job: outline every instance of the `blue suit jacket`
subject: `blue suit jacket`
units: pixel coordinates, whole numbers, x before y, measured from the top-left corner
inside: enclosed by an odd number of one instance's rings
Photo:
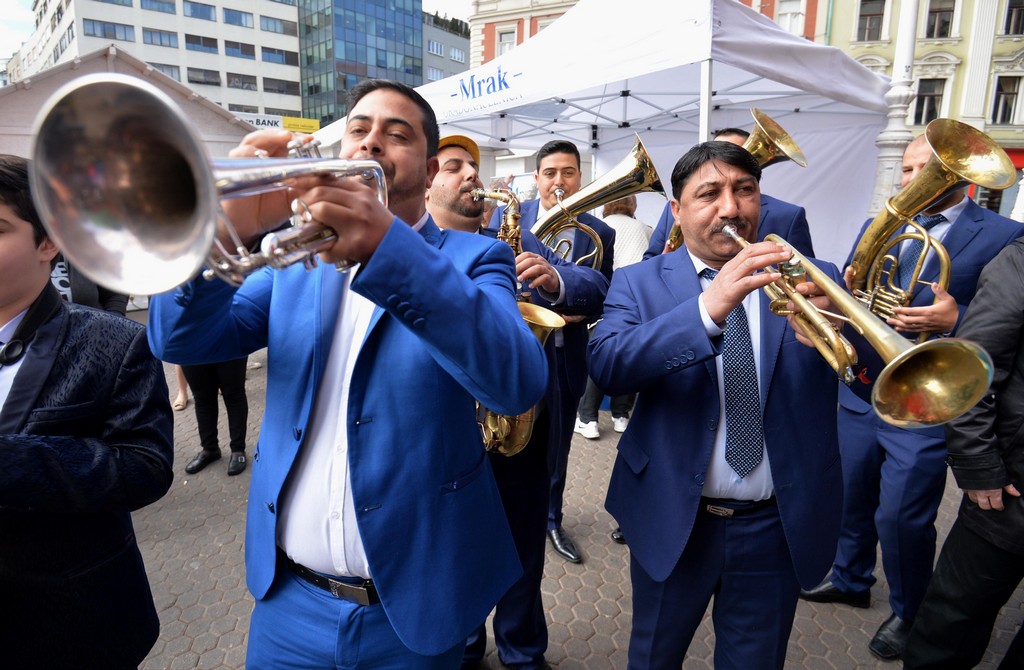
[[[512,255],[508,246],[480,236],[440,231],[430,219],[419,233],[396,218],[373,256],[352,281],[352,289],[378,305],[354,366],[347,410],[350,475],[359,531],[384,608],[401,641],[416,653],[437,654],[465,639],[522,572],[475,419],[475,399],[502,414],[520,414],[536,403],[544,391],[547,375],[544,353],[514,304]],[[329,265],[308,273],[300,267],[255,273],[237,290],[220,282],[194,281],[151,302],[150,331],[155,352],[170,362],[193,363],[233,359],[268,346],[268,406],[254,458],[246,533],[247,582],[255,598],[263,598],[275,578],[277,513],[285,482],[301,449],[337,320],[345,278]]]
[[[761,212],[758,231],[758,240],[764,240],[766,235],[773,233],[781,237],[796,250],[809,257],[814,257],[814,253],[808,224],[804,208],[761,193]],[[649,247],[643,256],[645,260],[662,254],[670,230],[674,222],[670,203],[666,203],[661,217],[652,235]]]
[[[665,580],[677,563],[691,534],[720,416],[715,357],[721,353],[722,338],[708,338],[699,313],[700,282],[688,252],[683,249],[617,270],[606,299],[604,317],[596,326],[589,348],[590,373],[597,385],[611,394],[639,393],[629,426],[620,439],[605,505],[629,540],[631,553],[653,580]],[[800,585],[809,589],[818,583],[834,560],[841,510],[842,484],[836,425],[837,376],[815,350],[798,342],[785,320],[769,313],[767,297],[759,290],[761,315],[760,373],[765,443],[786,538]],[[820,263],[834,279],[839,275],[833,265]]]
[[[1024,233],[1024,226],[993,211],[981,207],[970,200],[961,214],[951,225],[942,242],[949,254],[951,262],[949,292],[959,305],[958,327],[969,304],[974,296],[981,271],[1002,249]],[[939,264],[933,253],[926,261],[910,304],[915,307],[932,305],[935,300],[930,284],[939,278]],[[870,409],[872,385],[857,381],[840,391],[840,405],[857,413],[867,413]],[[845,334],[858,351],[859,364],[867,367],[867,376],[873,381],[884,366],[879,356],[861,337],[847,327]],[[847,260],[847,266],[852,259],[853,252],[871,221],[867,220],[863,226]],[[942,426],[917,429],[939,437],[943,435]]]
[[[569,385],[568,393],[580,398],[585,390],[587,377],[586,348],[589,335],[586,321],[568,324],[562,329],[566,367],[566,375]],[[599,300],[589,299],[587,306],[577,304],[570,310],[555,309],[566,314],[581,314],[596,318],[601,314],[604,294],[613,272],[615,230],[597,218],[585,213],[576,217],[580,222],[593,228],[603,242],[603,258],[600,270],[606,281]],[[540,201],[535,199],[520,204],[520,226],[523,231],[523,250],[539,253],[540,241],[532,234],[525,234],[536,224]],[[594,251],[594,243],[588,236],[576,230],[570,261],[575,261]],[[506,207],[502,206],[495,209],[489,224],[490,228],[499,228]],[[592,291],[599,280],[591,275],[589,279],[583,277]]]
[[[162,497],[172,483],[173,421],[162,364],[152,356],[141,325],[121,316],[61,301],[59,312],[37,330],[26,351],[0,415],[0,533],[4,547],[0,554],[0,591],[3,595],[4,625],[0,627],[0,644],[5,667],[134,667],[142,661],[158,637],[159,622],[129,513]]]

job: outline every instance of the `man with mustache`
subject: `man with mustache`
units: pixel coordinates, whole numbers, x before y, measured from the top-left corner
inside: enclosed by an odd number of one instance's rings
[[[829,567],[837,537],[842,493],[836,424],[837,378],[829,366],[794,330],[769,310],[770,298],[759,289],[781,276],[772,268],[792,256],[788,247],[758,240],[760,166],[746,150],[727,142],[708,142],[691,148],[677,163],[672,175],[672,214],[684,232],[684,244],[674,252],[617,270],[589,347],[589,371],[595,382],[609,393],[639,393],[634,414],[620,441],[605,504],[630,542],[633,615],[628,657],[630,670],[679,669],[710,600],[716,637],[714,660],[717,668],[782,668],[800,589],[816,583]],[[744,249],[722,231],[729,224],[750,244]],[[811,283],[801,283],[798,290],[807,296],[822,291]],[[822,270],[838,281],[836,267],[822,263]],[[816,296],[819,308],[830,301]]]
[[[357,177],[302,179],[292,189],[225,203],[228,215],[247,244],[288,217],[290,197],[299,196],[314,218],[336,234],[319,251],[325,264],[309,272],[300,267],[255,272],[240,288],[195,279],[151,304],[150,327],[154,349],[160,357],[183,364],[235,358],[268,347],[268,407],[253,460],[246,534],[246,579],[256,601],[248,639],[247,668],[329,667],[451,670],[460,666],[466,638],[522,573],[475,419],[476,398],[499,413],[518,414],[533,406],[543,393],[548,371],[543,350],[520,316],[514,298],[513,258],[508,246],[485,238],[439,231],[425,208],[425,192],[437,172],[438,126],[431,106],[410,87],[390,80],[366,80],[350,90],[340,158],[377,160],[387,176],[389,206],[381,205],[371,184]],[[266,131],[248,135],[232,156],[286,155],[290,132]],[[359,267],[340,274],[330,263],[354,261]],[[502,353],[498,358],[479,351],[483,341]]]

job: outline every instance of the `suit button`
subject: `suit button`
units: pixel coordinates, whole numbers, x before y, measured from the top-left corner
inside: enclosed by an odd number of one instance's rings
[[[691,361],[694,360],[695,356],[694,352],[690,351],[686,352],[686,358]]]
[[[395,308],[398,304],[400,300],[399,296],[395,295],[391,295],[386,299],[385,303],[387,307],[391,308]]]
[[[267,502],[266,505],[267,508],[270,513],[275,513],[275,504],[272,502]]]
[[[673,365],[671,361],[666,361],[665,365],[666,369],[671,370],[673,367]]]
[[[695,483],[699,485],[703,485],[704,483],[704,478],[702,474],[697,474],[694,478]]]
[[[422,318],[420,313],[414,309],[410,309],[404,313],[404,317],[409,321],[414,321],[418,320]]]
[[[681,364],[679,358],[673,358],[672,361],[673,367],[679,367]]]
[[[294,427],[296,428],[293,428],[293,436],[296,441],[300,440],[302,435],[302,429],[298,427]]]
[[[417,329],[421,329],[425,327],[426,323],[426,319],[421,317],[413,321],[411,325]]]
[[[717,426],[717,421],[713,420],[709,420],[707,423],[708,430],[712,431],[716,430]]]
[[[406,312],[412,306],[407,302],[401,302],[397,304],[396,309],[401,312]]]

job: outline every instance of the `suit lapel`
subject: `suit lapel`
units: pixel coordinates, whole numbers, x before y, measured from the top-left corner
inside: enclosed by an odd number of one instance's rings
[[[952,266],[955,259],[981,230],[983,223],[983,217],[979,207],[971,201],[956,220],[952,222],[942,242],[949,255]],[[921,282],[928,283],[938,280],[940,267],[936,255],[932,253],[927,260],[921,274]]]
[[[20,432],[24,426],[30,412],[36,405],[43,386],[50,374],[58,353],[58,346],[63,337],[69,315],[68,308],[62,307],[56,316],[38,328],[25,353],[9,394],[0,411],[0,434],[11,434]]]

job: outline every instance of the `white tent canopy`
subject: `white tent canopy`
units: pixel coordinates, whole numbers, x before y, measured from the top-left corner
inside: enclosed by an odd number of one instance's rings
[[[818,256],[839,262],[844,260],[870,203],[877,157],[874,140],[885,124],[887,82],[835,48],[819,45],[794,35],[735,0],[653,0],[628,6],[616,0],[582,0],[537,36],[482,66],[418,88],[436,111],[442,134],[464,133],[486,147],[532,150],[553,139],[567,138],[594,155],[597,175],[619,162],[639,134],[659,170],[667,190],[674,161],[693,144],[706,138],[710,129],[731,126],[751,128],[750,108],[759,107],[790,133],[809,159],[806,170],[787,162],[767,169],[763,183],[765,192],[807,207]],[[641,198],[640,215],[652,225],[664,202],[649,195]],[[340,135],[341,121],[319,132],[328,145]]]

